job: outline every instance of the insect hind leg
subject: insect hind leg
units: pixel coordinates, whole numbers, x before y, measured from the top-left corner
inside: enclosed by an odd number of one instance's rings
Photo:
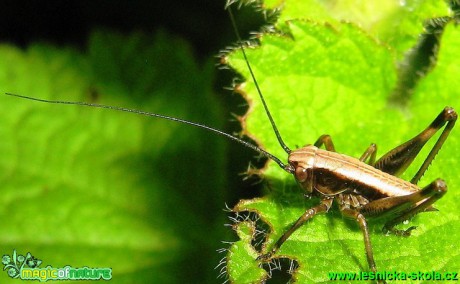
[[[376,144],[372,143],[363,154],[360,158],[359,160],[362,162],[364,162],[369,158],[368,164],[372,166],[374,166],[376,158],[377,146]]]
[[[457,114],[454,109],[450,107],[446,107],[426,129],[413,138],[397,147],[391,150],[380,158],[375,164],[375,168],[387,173],[397,176],[403,173],[412,162],[429,139],[439,130],[445,126],[443,131],[431,151],[414,177],[412,179],[410,183],[417,184],[420,178],[421,178],[449,135],[451,130],[455,124],[457,118]]]
[[[371,202],[361,207],[359,211],[367,217],[374,217],[385,214],[386,215],[396,215],[396,217],[386,222],[383,228],[384,233],[392,233],[399,236],[410,236],[412,230],[417,228],[413,226],[405,230],[400,230],[393,228],[397,225],[411,218],[419,213],[430,209],[432,204],[441,198],[447,191],[447,185],[443,180],[437,179],[419,191],[403,196],[395,196],[379,199]]]
[[[411,218],[417,214],[424,211],[429,208],[432,204],[441,198],[447,191],[447,186],[445,182],[441,179],[437,179],[421,190],[413,194],[414,198],[412,202],[416,201],[418,196],[424,198],[422,202],[417,202],[415,206],[405,212],[401,215],[389,221],[384,225],[383,230],[384,233],[388,233],[390,232],[396,235],[403,236],[409,236],[411,230],[415,229],[415,227],[411,227],[406,230],[398,230],[394,228],[394,226],[407,220]]]
[[[458,116],[454,109],[447,106],[426,130],[431,129],[435,132],[441,128],[447,121],[447,124],[440,136],[420,168],[411,180],[411,183],[417,184],[420,179],[423,175],[435,157],[445,141],[450,133],[450,132],[454,126]]]

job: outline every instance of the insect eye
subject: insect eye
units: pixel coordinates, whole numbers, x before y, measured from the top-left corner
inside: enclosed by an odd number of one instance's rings
[[[298,182],[303,183],[301,182],[305,182],[308,177],[307,169],[306,169],[302,167],[297,167],[295,171],[295,178],[296,178]]]

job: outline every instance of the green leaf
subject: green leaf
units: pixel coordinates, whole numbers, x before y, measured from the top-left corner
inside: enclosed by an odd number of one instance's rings
[[[300,19],[298,1],[294,3],[287,1],[276,26],[283,30],[284,34],[263,34],[259,36],[260,47],[246,47],[249,61],[278,128],[286,144],[292,149],[308,144],[313,144],[321,134],[330,134],[338,152],[358,158],[371,143],[377,143],[379,156],[413,137],[429,125],[447,104],[460,110],[458,80],[459,58],[455,51],[459,43],[459,27],[449,24],[441,41],[439,59],[433,72],[422,78],[407,106],[391,107],[388,98],[396,86],[397,78],[396,64],[399,56],[400,39],[379,43],[371,32],[358,27],[359,21],[352,23],[337,22],[335,16],[312,18],[307,9],[307,19]],[[400,225],[401,228],[414,225],[418,227],[408,239],[381,234],[382,222],[373,222],[370,226],[372,243],[378,271],[457,271],[460,266],[460,255],[455,248],[459,241],[459,198],[454,189],[459,188],[460,181],[456,172],[460,142],[459,129],[454,129],[429,170],[419,183],[422,187],[439,177],[446,179],[450,191],[434,205],[440,211],[418,214],[409,225]],[[275,257],[295,259],[299,266],[292,277],[300,283],[324,282],[328,280],[327,272],[356,272],[368,270],[362,234],[355,221],[343,219],[337,209],[333,208],[327,215],[316,216],[292,235],[282,246]],[[233,209],[237,212],[256,212],[268,225],[267,238],[259,254],[267,252],[278,238],[311,206],[318,204],[318,200],[304,200],[302,191],[295,183],[293,177],[287,174],[271,160],[263,171],[270,193],[262,199],[242,201]],[[245,132],[267,151],[284,160],[288,157],[278,144],[251,79],[237,88],[248,100],[250,107],[244,121]],[[229,64],[246,78],[251,77],[239,49],[228,56]],[[409,180],[415,173],[435,141],[433,138],[402,177]],[[255,263],[249,263],[247,267],[239,267],[229,271],[230,276],[252,268]],[[410,18],[424,17],[423,10],[415,10]],[[228,261],[239,262],[238,255],[229,254]],[[386,32],[391,33],[392,26],[388,26]],[[255,277],[261,274],[257,271],[251,276]],[[410,46],[417,45],[414,39]],[[247,239],[241,239],[249,245]]]
[[[240,222],[235,229],[240,239],[240,241],[233,243],[228,253],[229,257],[228,256],[227,270],[235,273],[229,275],[231,282],[238,283],[253,283],[268,278],[268,273],[257,264],[254,260],[257,256],[256,250],[252,247],[251,242],[255,235],[256,229],[253,222]]]
[[[277,23],[277,28],[282,28],[285,22],[294,19],[307,19],[318,22],[338,23],[342,21],[354,23],[359,26],[380,41],[385,43],[395,50],[398,60],[402,59],[404,54],[412,47],[421,34],[425,32],[424,24],[429,19],[445,16],[453,14],[448,8],[445,1],[418,0],[396,1],[377,1],[355,0],[333,1],[310,0],[306,1],[286,1],[281,7],[279,2],[271,3],[263,3],[270,8],[282,7],[282,12]]]
[[[43,266],[112,267],[114,283],[182,283],[190,279],[206,282],[209,275],[203,272],[214,266],[218,255],[210,264],[208,255],[213,256],[222,231],[222,221],[217,214],[224,203],[222,192],[226,179],[222,173],[225,167],[223,139],[210,134],[203,139],[199,130],[172,122],[113,111],[72,106],[44,104],[0,95],[0,154],[1,183],[0,206],[0,245],[4,254],[11,254],[14,248],[23,255],[29,252],[43,261]],[[82,101],[130,107],[178,117],[219,127],[222,123],[222,112],[212,93],[212,62],[201,67],[195,62],[186,42],[161,32],[153,37],[140,34],[129,36],[123,36],[106,31],[93,33],[86,55],[71,49],[60,49],[47,45],[36,44],[23,51],[8,45],[0,45],[0,83],[2,91],[47,99]],[[0,282],[11,283],[7,273],[1,273]],[[208,228],[204,237],[202,228]],[[193,262],[193,266],[183,265]]]

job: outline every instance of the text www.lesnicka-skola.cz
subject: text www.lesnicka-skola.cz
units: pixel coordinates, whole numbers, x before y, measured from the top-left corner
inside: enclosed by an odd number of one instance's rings
[[[410,280],[433,281],[438,281],[442,280],[446,281],[458,281],[458,272],[439,272],[435,271],[425,272],[420,271],[416,272],[409,272],[387,271],[383,271],[381,272],[359,272],[355,273],[351,272],[329,272],[328,275],[329,280],[335,280],[339,281],[344,280],[354,280],[358,281],[367,280]]]

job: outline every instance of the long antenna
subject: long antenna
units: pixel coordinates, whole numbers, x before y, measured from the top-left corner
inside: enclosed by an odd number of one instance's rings
[[[111,106],[91,103],[70,101],[49,100],[36,98],[15,94],[9,93],[5,93],[5,95],[16,97],[24,99],[46,103],[57,104],[76,105],[80,106],[101,108],[106,109],[137,114],[151,117],[155,117],[177,122],[182,123],[196,127],[205,129],[209,131],[217,133],[217,134],[228,138],[241,144],[246,147],[251,149],[276,162],[279,166],[287,171],[291,171],[290,165],[285,165],[281,160],[268,152],[252,144],[227,133],[211,127],[201,124],[181,119],[159,114],[143,111],[121,107]]]
[[[262,93],[251,66],[248,60],[245,50],[243,46],[241,37],[240,35],[230,5],[233,4],[229,1],[226,7],[228,10],[232,25],[237,37],[238,42],[240,43],[240,47],[248,69],[255,85],[260,98],[264,107],[266,113],[269,119],[275,134],[277,138],[279,143],[286,153],[290,154],[291,150],[284,142],[274,121],[266,103],[264,97]]]

